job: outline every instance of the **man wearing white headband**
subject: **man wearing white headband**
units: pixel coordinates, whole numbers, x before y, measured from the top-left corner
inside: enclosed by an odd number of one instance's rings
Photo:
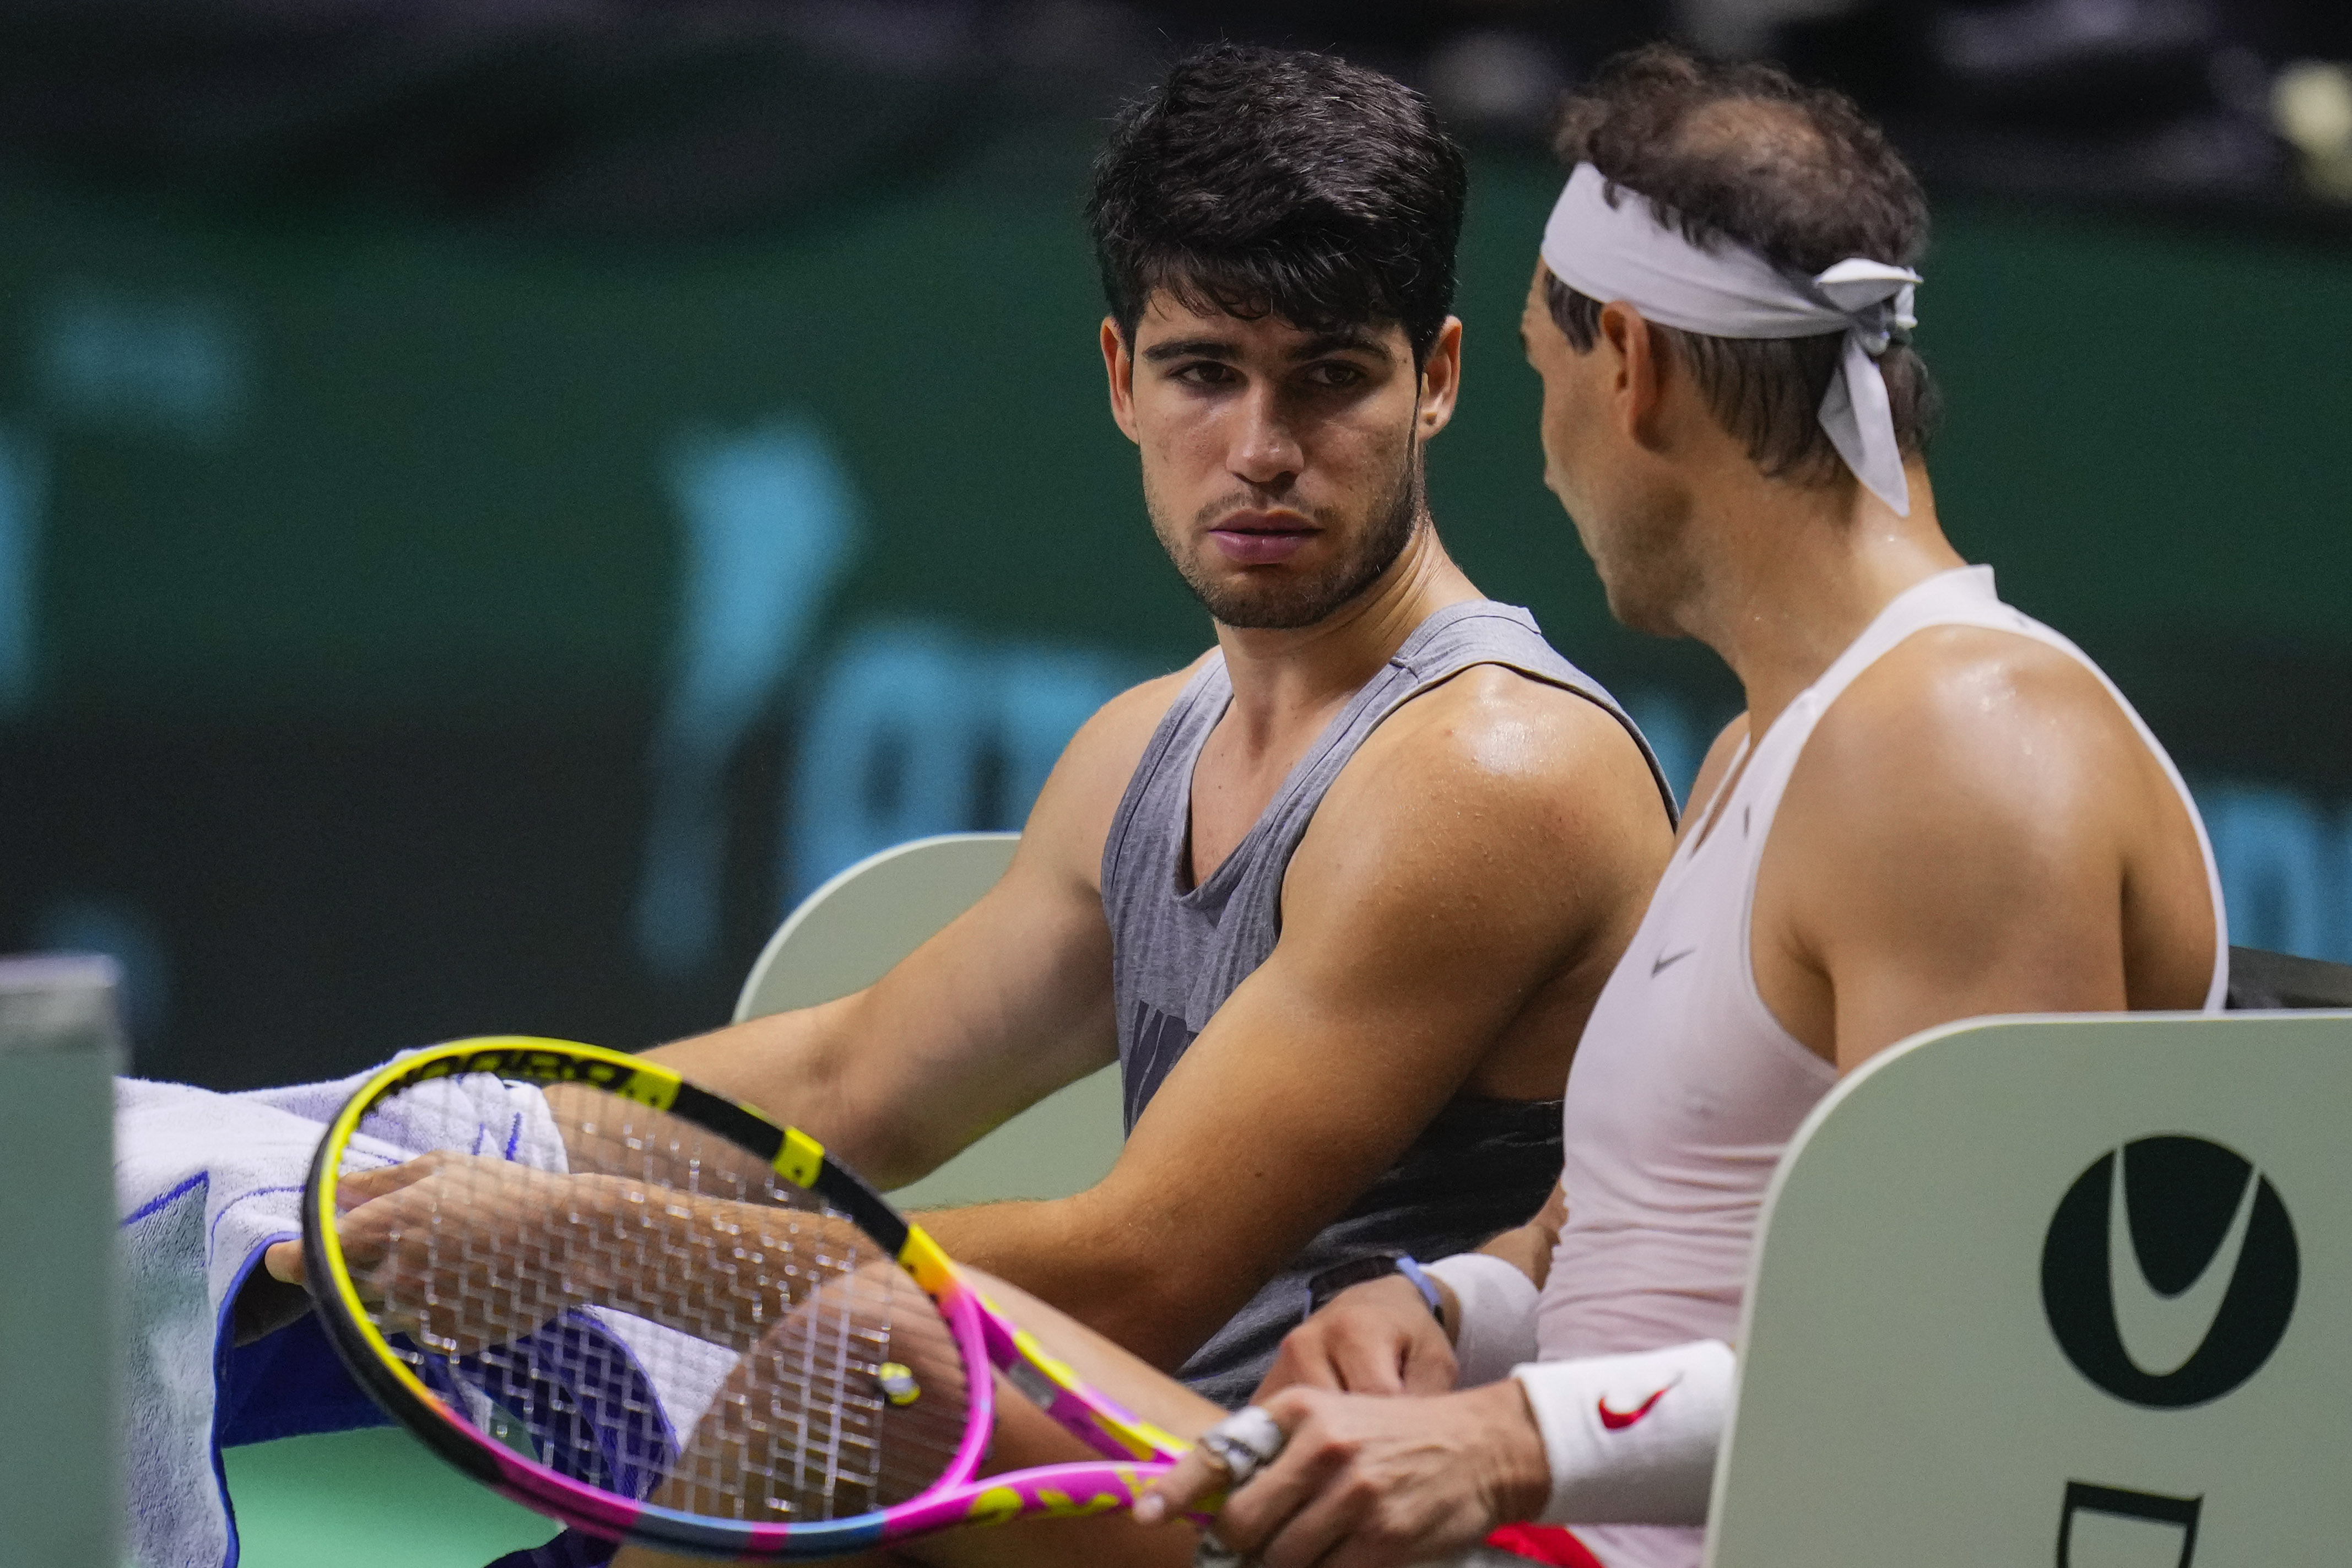
[[[1990,568],[1967,565],[1941,533],[1920,444],[1933,394],[1908,342],[1927,213],[1910,172],[1851,104],[1759,66],[1720,67],[1655,48],[1620,60],[1568,107],[1559,147],[1572,173],[1545,233],[1522,329],[1543,381],[1546,481],[1570,512],[1620,618],[1639,629],[1704,640],[1733,668],[1748,701],[1704,763],[1673,860],[1582,1036],[1564,1098],[1566,1221],[1546,1279],[1480,1253],[1432,1262],[1439,1320],[1405,1279],[1356,1285],[1292,1334],[1255,1405],[1163,1485],[1172,1502],[1195,1500],[1247,1470],[1215,1526],[1223,1545],[1277,1568],[1531,1560],[1614,1568],[1697,1568],[1713,1464],[1738,1373],[1733,1341],[1759,1212],[1774,1165],[1801,1121],[1840,1076],[1921,1028],[1983,1014],[2220,1006],[2226,981],[2226,929],[2210,849],[2179,773],[2118,692],[2074,646],[1998,600]],[[1370,1398],[1401,1384],[1457,1392]]]

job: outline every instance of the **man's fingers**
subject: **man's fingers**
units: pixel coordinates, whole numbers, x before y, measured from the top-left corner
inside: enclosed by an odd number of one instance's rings
[[[1310,1323],[1292,1331],[1284,1342],[1271,1369],[1252,1395],[1252,1403],[1263,1404],[1267,1397],[1286,1388],[1298,1386],[1336,1389],[1346,1386],[1333,1360],[1330,1331],[1327,1324]]]
[[[1402,1342],[1374,1333],[1340,1333],[1331,1354],[1338,1370],[1337,1387],[1349,1393],[1391,1396],[1407,1391],[1405,1368],[1401,1365],[1406,1348]]]
[[[1231,1503],[1218,1495],[1234,1483],[1236,1473],[1246,1476],[1253,1465],[1244,1465],[1244,1457],[1253,1456],[1268,1468],[1281,1463],[1280,1451],[1313,1399],[1331,1396],[1296,1389],[1260,1405],[1255,1404],[1211,1426],[1190,1450],[1138,1500],[1134,1512],[1141,1523],[1156,1523],[1181,1510],[1219,1512]],[[1219,1539],[1234,1543],[1220,1529]],[[1226,1448],[1228,1457],[1219,1457],[1218,1448]]]
[[[1231,1549],[1259,1556],[1288,1528],[1294,1515],[1319,1494],[1336,1468],[1344,1464],[1346,1457],[1315,1441],[1310,1422],[1303,1425],[1294,1417],[1292,1437],[1282,1455],[1233,1493],[1212,1527],[1218,1540]],[[1316,1553],[1296,1557],[1299,1563],[1312,1563]]]
[[[1223,1489],[1229,1479],[1225,1467],[1197,1447],[1186,1452],[1169,1472],[1157,1480],[1135,1504],[1132,1512],[1139,1522],[1150,1525],[1193,1510]]]
[[[1362,1539],[1361,1529],[1373,1509],[1370,1500],[1343,1480],[1339,1484],[1325,1484],[1299,1500],[1295,1509],[1256,1549],[1257,1560],[1267,1568],[1335,1568],[1378,1562],[1384,1568],[1402,1568],[1404,1558],[1381,1552],[1378,1543]]]
[[[1433,1342],[1408,1352],[1402,1376],[1402,1393],[1416,1395],[1433,1395],[1454,1392],[1459,1375],[1458,1363],[1450,1349]]]
[[[299,1285],[305,1283],[305,1273],[302,1245],[299,1239],[289,1239],[271,1246],[264,1253],[263,1267],[271,1278],[282,1282]]]
[[[436,1152],[392,1166],[344,1173],[337,1180],[337,1194],[340,1206],[347,1210],[404,1188],[438,1172],[448,1157]]]

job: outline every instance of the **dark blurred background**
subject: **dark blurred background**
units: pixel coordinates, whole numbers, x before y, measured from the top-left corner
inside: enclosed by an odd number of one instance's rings
[[[1463,416],[1432,453],[1433,500],[1449,542],[1486,592],[1534,606],[1556,642],[1626,697],[1685,781],[1737,692],[1705,650],[1622,633],[1538,473],[1534,384],[1512,337],[1538,233],[1558,183],[1543,138],[1555,96],[1616,48],[1662,35],[1836,82],[1885,119],[1928,178],[1939,210],[1920,338],[1951,405],[1934,458],[1941,508],[1960,547],[2113,670],[2189,772],[2215,832],[2241,942],[2352,960],[2352,6],[2308,0],[2036,0],[1994,5],[1769,0],[1194,5],[989,0],[0,0],[0,947],[99,947],[126,963],[138,1071],[226,1087],[340,1073],[428,1038],[513,1028],[635,1047],[721,1021],[750,958],[791,900],[865,852],[920,832],[1018,824],[1061,742],[1105,695],[1196,654],[1209,629],[1150,539],[1129,448],[1104,416],[1079,189],[1105,115],[1185,47],[1222,36],[1335,49],[1430,91],[1475,154],[1463,299],[1470,374]]]

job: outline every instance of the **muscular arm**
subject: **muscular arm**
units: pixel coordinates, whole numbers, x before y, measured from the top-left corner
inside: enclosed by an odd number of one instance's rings
[[[1603,976],[1630,935],[1669,842],[1664,816],[1639,752],[1612,719],[1574,697],[1503,677],[1456,683],[1412,703],[1369,742],[1327,798],[1286,874],[1283,933],[1272,956],[1228,1000],[1164,1083],[1104,1183],[1059,1203],[995,1205],[929,1216],[949,1251],[1011,1279],[1162,1367],[1178,1364],[1407,1145],[1475,1071],[1530,1000],[1564,974]]]
[[[1790,1032],[1845,1072],[1921,1028],[1979,1015],[2197,1005],[2212,960],[2211,920],[2193,832],[2175,793],[2122,712],[2087,671],[2054,650],[2001,633],[1948,627],[1911,638],[1867,672],[1823,716],[1792,776],[1759,872],[1755,945],[1759,990]],[[2142,951],[2143,984],[2127,984],[2128,952]]]
[[[1016,1111],[1114,1058],[1109,937],[1099,898],[1098,865],[1111,816],[1151,731],[1184,679],[1181,673],[1138,687],[1105,707],[1072,741],[1038,797],[1010,868],[993,889],[871,987],[821,1006],[762,1017],[648,1052],[697,1082],[761,1108],[816,1135],[848,1165],[886,1189],[919,1178]]]

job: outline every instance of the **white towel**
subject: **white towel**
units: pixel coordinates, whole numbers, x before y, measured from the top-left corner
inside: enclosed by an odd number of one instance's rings
[[[137,1568],[229,1568],[236,1546],[218,1460],[217,1390],[228,1359],[229,1311],[237,1289],[268,1245],[299,1235],[299,1194],[324,1128],[367,1073],[346,1080],[235,1094],[131,1079],[117,1080],[115,1170],[123,1255],[127,1544]],[[372,1127],[377,1137],[354,1141],[353,1152],[389,1164],[436,1148],[499,1154],[542,1169],[563,1170],[562,1143],[537,1090],[478,1075],[443,1080],[404,1097],[394,1120]],[[365,1424],[344,1384],[348,1425]],[[280,1430],[327,1429],[316,1422]],[[319,1391],[286,1389],[297,1400]]]

